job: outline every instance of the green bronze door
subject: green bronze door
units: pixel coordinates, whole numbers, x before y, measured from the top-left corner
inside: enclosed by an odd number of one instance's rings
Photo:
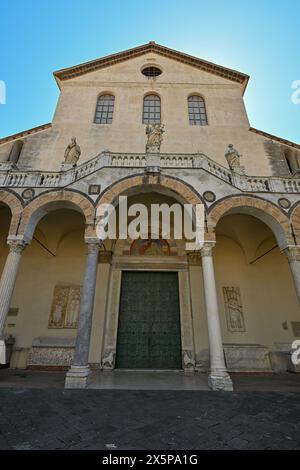
[[[123,272],[122,277],[116,362],[116,368],[139,369],[181,369],[181,346],[179,300],[178,287],[178,274],[174,272]]]

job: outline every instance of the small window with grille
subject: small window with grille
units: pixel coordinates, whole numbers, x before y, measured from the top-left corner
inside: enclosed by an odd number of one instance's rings
[[[156,77],[160,75],[161,75],[162,71],[158,68],[153,66],[148,66],[150,67],[147,67],[142,70],[142,74],[147,77],[150,78]]]
[[[112,123],[114,108],[114,103],[115,99],[114,95],[107,94],[99,96],[96,107],[95,119],[94,122],[98,124],[110,124]]]
[[[145,124],[149,124],[160,123],[161,121],[161,101],[159,96],[154,94],[151,94],[144,97],[143,116],[143,123]]]
[[[189,123],[192,125],[208,125],[208,123],[205,103],[203,98],[197,95],[193,95],[188,98]]]

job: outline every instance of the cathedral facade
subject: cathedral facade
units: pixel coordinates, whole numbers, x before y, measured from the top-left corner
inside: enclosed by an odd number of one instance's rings
[[[300,145],[251,127],[248,120],[243,97],[249,79],[247,75],[151,42],[145,45],[53,73],[61,93],[52,122],[0,140],[0,339],[10,345],[9,367],[66,371],[66,388],[87,387],[91,370],[178,370],[193,374],[208,373],[209,386],[215,390],[232,390],[231,373],[274,373],[298,370],[291,360],[291,343],[300,336]],[[150,211],[153,205],[200,208],[203,215],[201,244],[191,249],[184,237],[175,237],[175,215],[170,217],[170,232],[167,237],[158,224],[156,232],[144,226],[142,236],[135,239],[126,231],[135,211],[128,212],[125,237],[120,237],[121,199],[130,208],[142,205]],[[117,236],[104,238],[99,235],[99,226],[107,216],[106,207],[112,207],[119,227]]]

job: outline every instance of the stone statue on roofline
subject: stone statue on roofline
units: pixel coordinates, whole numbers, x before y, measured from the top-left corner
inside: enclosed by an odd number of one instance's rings
[[[77,163],[81,154],[81,150],[79,146],[76,141],[76,137],[72,137],[70,142],[67,147],[65,151],[64,158],[64,163],[66,164],[75,166]]]
[[[164,126],[164,125],[156,123],[157,124],[148,124],[146,128],[147,141],[146,148],[146,152],[149,153],[159,153],[160,151],[160,147],[163,140]]]
[[[241,175],[244,174],[244,168],[241,164],[240,162],[242,155],[238,153],[238,151],[234,148],[233,144],[229,144],[225,154],[226,159],[228,163],[228,165],[231,171],[237,173]]]

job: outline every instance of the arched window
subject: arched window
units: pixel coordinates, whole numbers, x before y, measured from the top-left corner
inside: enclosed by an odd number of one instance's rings
[[[206,109],[204,99],[201,97],[197,95],[193,95],[188,98],[189,123],[192,125],[208,125]]]
[[[14,142],[11,148],[7,161],[13,163],[13,164],[17,164],[20,157],[20,156],[24,143],[22,140],[18,140]]]
[[[112,122],[114,107],[114,103],[115,97],[110,94],[106,94],[104,95],[99,96],[97,103],[96,109],[95,118],[94,122],[98,124],[111,124]]]
[[[143,123],[145,124],[149,124],[160,123],[161,121],[161,101],[159,96],[154,94],[149,94],[151,95],[146,95],[144,98],[143,115]]]

